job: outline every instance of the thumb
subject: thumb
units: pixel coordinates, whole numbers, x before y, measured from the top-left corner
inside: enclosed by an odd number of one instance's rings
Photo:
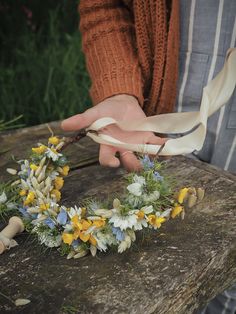
[[[96,106],[85,111],[84,113],[75,115],[69,118],[64,120],[61,124],[62,129],[66,131],[73,131],[80,130],[80,129],[88,127],[90,125],[99,118],[98,113]]]

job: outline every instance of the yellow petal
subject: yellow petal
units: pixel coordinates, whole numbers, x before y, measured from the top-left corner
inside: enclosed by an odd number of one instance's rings
[[[105,224],[105,220],[103,219],[99,219],[101,220],[97,220],[93,221],[93,225],[99,228],[99,227],[103,227]]]
[[[90,238],[90,235],[88,234],[83,233],[85,232],[81,232],[79,238],[80,236],[80,238],[83,242],[87,242]]]
[[[24,200],[24,205],[28,205],[32,203],[34,201],[35,197],[35,196],[34,192],[30,191],[27,196],[25,202]]]
[[[34,164],[30,164],[30,168],[35,171],[38,169],[38,166]]]
[[[97,242],[95,238],[91,235],[89,241],[93,246],[96,246]]]
[[[64,243],[71,245],[72,241],[73,243],[74,238],[73,234],[65,233],[62,234],[62,239]]]
[[[181,205],[182,204],[187,194],[189,189],[187,188],[182,188],[179,193],[178,196],[178,201]]]
[[[71,218],[71,222],[75,223],[74,224],[78,223],[79,219],[78,215],[76,215]]]
[[[171,217],[174,218],[182,212],[183,208],[182,206],[178,205],[176,205],[172,211],[171,213]]]
[[[166,218],[162,217],[157,217],[155,222],[155,226],[156,224],[157,228],[160,228],[162,223],[166,221]]]
[[[74,232],[74,239],[77,240],[80,235],[80,230],[78,229],[77,228]]]
[[[48,203],[46,204],[40,204],[40,206],[39,206],[41,211],[44,211],[48,209],[49,208],[49,204]]]
[[[155,225],[156,217],[156,215],[150,214],[152,215],[148,215],[148,221],[151,225]]]
[[[90,222],[86,220],[82,220],[82,226],[83,230],[87,230],[91,225],[91,222]]]

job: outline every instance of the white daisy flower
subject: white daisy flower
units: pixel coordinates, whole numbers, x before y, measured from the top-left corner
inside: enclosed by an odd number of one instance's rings
[[[52,159],[53,161],[57,161],[59,158],[60,156],[61,158],[62,154],[57,152],[55,153],[52,149],[48,148],[47,149],[45,153],[47,157]]]
[[[134,214],[122,215],[119,213],[115,213],[109,220],[110,223],[113,223],[114,227],[119,227],[122,231],[128,229],[126,228],[131,228],[136,225],[137,221],[137,216]]]
[[[139,210],[132,211],[136,214],[141,211],[143,213],[144,217],[140,219],[140,218],[137,219],[137,223],[134,225],[134,229],[135,231],[138,230],[142,230],[144,226],[145,229],[148,225],[147,220],[147,216],[145,216],[153,212],[153,207],[152,205],[150,206],[145,206],[143,207]]]

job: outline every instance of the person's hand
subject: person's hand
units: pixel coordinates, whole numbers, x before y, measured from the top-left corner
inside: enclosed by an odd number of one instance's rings
[[[62,122],[62,128],[66,131],[75,131],[87,127],[99,118],[106,117],[111,117],[119,121],[130,121],[136,119],[142,119],[145,115],[136,98],[132,96],[121,94],[123,95],[118,95],[108,98],[97,105],[80,114],[75,115],[67,119]],[[102,166],[118,167],[121,161],[124,167],[129,171],[137,171],[141,169],[141,165],[134,153],[112,146],[100,144],[99,161]],[[103,133],[111,136],[119,140],[127,143],[156,144],[162,145],[166,140],[158,137],[151,132],[137,131],[124,131],[115,125],[110,125],[102,130]],[[115,156],[116,152],[119,152],[120,156],[120,160]]]

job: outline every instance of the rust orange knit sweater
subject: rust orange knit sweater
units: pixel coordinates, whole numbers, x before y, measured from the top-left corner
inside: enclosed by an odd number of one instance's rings
[[[79,10],[80,14],[80,29],[82,34],[83,48],[86,58],[87,68],[92,81],[90,92],[94,105],[107,98],[117,94],[128,94],[136,97],[147,115],[173,111],[176,94],[178,71],[179,29],[179,0],[174,0],[80,0]]]

